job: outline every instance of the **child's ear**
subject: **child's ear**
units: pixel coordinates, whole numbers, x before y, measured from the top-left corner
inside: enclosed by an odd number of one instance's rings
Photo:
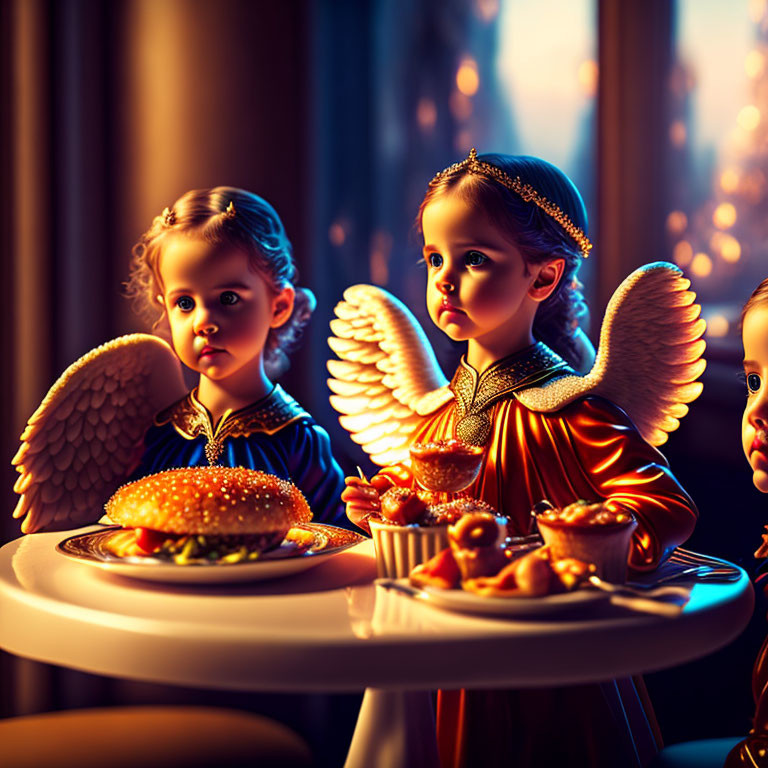
[[[538,271],[535,278],[528,291],[528,296],[537,302],[545,301],[554,291],[558,284],[564,272],[565,262],[564,258],[558,258],[537,267]]]
[[[293,309],[295,294],[294,288],[290,285],[285,287],[277,293],[273,300],[272,305],[273,316],[272,318],[271,327],[276,328],[284,324],[290,318]]]

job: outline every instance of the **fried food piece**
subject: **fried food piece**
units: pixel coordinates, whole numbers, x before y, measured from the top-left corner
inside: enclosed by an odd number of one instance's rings
[[[408,488],[393,486],[386,491],[381,497],[381,516],[384,522],[396,525],[407,525],[419,522],[426,511],[426,505],[419,497],[416,491]]]
[[[450,549],[445,549],[426,562],[414,567],[410,574],[410,582],[418,587],[432,586],[444,589],[450,589],[458,586],[460,581],[460,572],[457,564]]]
[[[495,515],[485,512],[477,512],[463,515],[456,523],[448,528],[449,543],[464,580],[489,576],[498,573],[509,561],[503,546],[506,536],[506,526],[500,526]]]

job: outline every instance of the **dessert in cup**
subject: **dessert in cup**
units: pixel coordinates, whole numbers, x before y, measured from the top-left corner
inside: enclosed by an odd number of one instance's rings
[[[483,449],[453,439],[425,444],[415,444],[410,447],[411,467],[419,486],[415,488],[391,486],[380,495],[372,484],[352,485],[370,505],[362,516],[356,515],[354,506],[347,508],[351,519],[362,527],[368,527],[374,541],[379,576],[398,578],[407,577],[414,567],[428,560],[449,546],[448,526],[467,514],[482,513],[493,519],[494,510],[485,502],[457,495],[475,481],[483,460]],[[441,496],[450,496],[450,501],[432,503]],[[344,493],[355,498],[348,487]]]

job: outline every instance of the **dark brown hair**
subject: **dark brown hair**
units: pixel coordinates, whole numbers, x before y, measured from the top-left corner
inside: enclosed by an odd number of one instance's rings
[[[526,202],[514,192],[495,180],[479,173],[472,173],[464,167],[442,177],[430,186],[419,209],[416,224],[420,232],[424,208],[435,198],[449,192],[455,192],[472,205],[484,211],[520,251],[527,264],[539,264],[555,258],[565,258],[564,272],[556,289],[537,309],[533,327],[534,336],[544,342],[578,369],[582,368],[584,349],[576,334],[580,319],[588,312],[577,276],[582,260],[580,247],[557,222],[533,203]],[[513,178],[518,177],[560,208],[578,228],[586,234],[587,218],[585,206],[577,189],[567,176],[552,164],[535,157],[497,154],[483,154],[477,160],[496,166]]]

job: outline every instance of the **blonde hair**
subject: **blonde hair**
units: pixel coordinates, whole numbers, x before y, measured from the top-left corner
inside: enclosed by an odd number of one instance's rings
[[[295,289],[294,309],[290,317],[282,326],[270,330],[264,349],[265,371],[270,378],[276,378],[289,367],[288,354],[296,348],[315,307],[315,298],[310,290],[295,286],[298,274],[292,255],[292,247],[278,214],[266,200],[250,192],[236,188],[220,186],[211,189],[191,190],[180,197],[173,205],[154,218],[152,224],[133,248],[129,278],[125,285],[125,294],[132,301],[137,312],[156,332],[162,333],[161,326],[166,318],[164,309],[156,299],[163,292],[159,269],[160,258],[167,236],[180,234],[201,239],[213,245],[221,244],[242,248],[248,256],[250,268],[259,273],[276,293],[289,285]]]
[[[743,327],[744,320],[748,311],[758,304],[768,303],[768,277],[761,282],[753,292],[743,307],[740,318],[740,327]]]

